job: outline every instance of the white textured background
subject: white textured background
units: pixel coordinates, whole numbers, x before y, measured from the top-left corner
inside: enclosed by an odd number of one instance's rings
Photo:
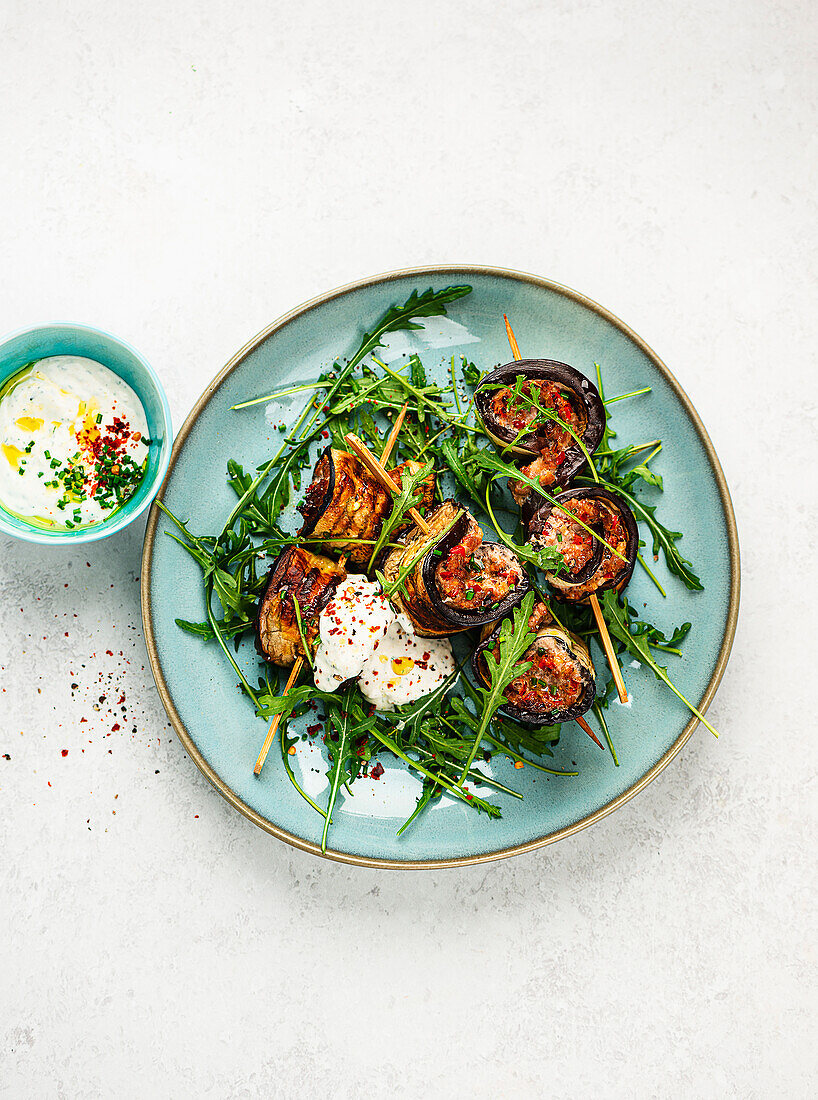
[[[571,285],[613,309],[656,348],[696,402],[720,454],[735,500],[744,564],[742,612],[732,661],[710,713],[722,740],[698,732],[678,760],[630,804],[592,829],[531,856],[451,872],[387,873],[331,865],[285,847],[254,828],[211,791],[171,735],[149,673],[140,624],[137,581],[143,524],[88,551],[60,554],[0,540],[0,1095],[38,1097],[810,1097],[816,1094],[816,765],[812,591],[801,577],[814,560],[816,428],[816,7],[808,0],[461,2],[210,0],[4,0],[0,5],[0,331],[55,318],[96,323],[137,344],[164,377],[178,425],[208,380],[249,337],[296,302],[356,277],[410,264],[469,261],[527,269]]]

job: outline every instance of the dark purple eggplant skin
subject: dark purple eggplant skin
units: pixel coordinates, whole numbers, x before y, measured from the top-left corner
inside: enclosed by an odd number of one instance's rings
[[[318,633],[318,617],[333,596],[337,587],[346,574],[337,564],[324,556],[315,554],[302,547],[292,545],[283,550],[269,568],[266,586],[258,601],[255,623],[256,647],[258,653],[267,660],[284,667],[291,665],[301,650],[300,635],[292,599],[297,598],[305,635],[309,641]]]
[[[422,579],[436,613],[458,627],[479,627],[503,617],[521,602],[532,587],[525,569],[521,565],[522,581],[507,593],[496,607],[492,605],[482,610],[469,613],[446,605],[440,595],[436,577],[436,570],[439,563],[464,536],[468,527],[468,514],[464,511],[452,527],[434,547],[424,556],[421,567]],[[435,555],[434,550],[440,550],[443,554]]]
[[[578,498],[603,500],[615,507],[627,532],[626,548],[627,566],[613,577],[593,590],[599,592],[609,589],[620,591],[629,583],[636,563],[639,547],[639,535],[636,521],[629,507],[621,497],[609,490],[596,486],[576,487],[554,494],[554,500],[559,503]],[[543,524],[553,507],[551,501],[543,501],[537,506],[533,506],[527,501],[522,511],[522,518],[527,542]],[[584,580],[575,579],[573,583],[584,584],[594,574],[590,573]],[[600,547],[600,559],[605,547]]]
[[[533,710],[519,708],[505,703],[500,706],[500,711],[513,720],[532,727],[538,727],[572,721],[586,713],[592,707],[596,693],[595,679],[591,672],[583,667],[585,684],[581,696],[575,704],[563,711]],[[494,648],[502,624],[500,621],[491,633],[479,643],[472,655],[471,666],[474,678],[480,683],[487,684],[486,674],[482,657],[485,650]],[[566,637],[565,643],[567,650],[573,652]],[[555,633],[553,625],[546,628],[549,632]],[[566,634],[557,628],[558,634]]]
[[[595,385],[579,371],[564,362],[546,359],[521,359],[498,367],[481,381],[474,396],[476,410],[485,427],[494,436],[510,444],[516,434],[501,427],[489,409],[489,400],[495,391],[486,387],[513,385],[516,377],[522,374],[526,379],[552,381],[562,386],[572,394],[574,401],[584,407],[587,424],[581,440],[590,455],[595,451],[603,437],[606,421],[605,407]],[[581,448],[574,443],[565,450],[565,458],[556,471],[556,486],[565,486],[581,470],[586,461]],[[535,457],[538,452],[531,450],[530,454]]]
[[[332,446],[327,446],[317,459],[316,467],[323,457],[327,457],[329,469],[329,476],[326,489],[321,500],[312,500],[308,495],[303,502],[295,507],[302,514],[303,520],[302,527],[299,534],[306,537],[312,533],[319,518],[325,512],[332,500],[335,490],[335,465],[332,459]]]

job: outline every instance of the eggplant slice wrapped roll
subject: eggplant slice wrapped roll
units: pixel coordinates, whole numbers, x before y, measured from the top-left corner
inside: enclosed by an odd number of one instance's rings
[[[552,548],[562,551],[569,573],[547,574],[549,583],[563,599],[574,602],[584,601],[591,594],[610,589],[620,592],[630,580],[638,554],[639,540],[637,525],[631,511],[619,496],[601,487],[572,488],[554,496],[561,509],[546,501],[538,508],[524,515],[528,532],[528,540],[535,549]],[[617,556],[595,536],[600,536],[623,557]],[[593,535],[572,518],[576,517],[593,530]]]
[[[544,603],[535,604],[528,628],[536,633],[536,638],[520,659],[520,663],[531,662],[531,667],[513,680],[505,690],[501,710],[511,719],[532,726],[551,725],[576,719],[590,709],[595,699],[595,671],[588,649],[578,637],[556,625]],[[488,686],[490,682],[485,656],[486,651],[494,651],[499,658],[499,635],[501,622],[486,631],[472,658],[472,670],[477,679]]]
[[[521,601],[530,588],[526,572],[514,553],[500,544],[483,542],[483,534],[473,517],[455,501],[447,500],[430,512],[426,518],[431,530],[428,535],[415,528],[407,534],[403,545],[389,552],[382,571],[388,583],[394,583],[404,568],[413,564],[401,587],[393,598],[410,619],[417,634],[430,637],[452,634],[496,620]]]
[[[356,456],[345,451],[327,447],[316,464],[312,481],[306,490],[304,502],[297,506],[304,519],[299,535],[327,538],[328,542],[323,548],[338,554],[344,554],[356,565],[367,564],[384,520],[391,512],[393,504],[392,497]],[[422,499],[417,508],[422,511],[433,503],[435,485],[433,473],[422,484]],[[407,471],[415,473],[423,467],[420,463],[410,461],[402,464],[390,472],[393,479],[400,487],[402,474]],[[364,541],[343,542],[345,538]]]
[[[586,459],[574,436],[580,439],[589,454],[594,452],[602,437],[606,421],[605,408],[596,387],[583,375],[567,364],[556,361],[524,359],[497,368],[483,379],[475,393],[475,406],[487,433],[496,444],[524,461],[522,472],[546,488],[555,485],[566,485],[581,469]],[[522,482],[510,481],[510,489],[519,506],[531,495],[532,490]],[[548,410],[569,426],[571,433],[563,425],[548,415]]]
[[[294,606],[297,598],[304,637],[311,653],[314,649],[319,635],[319,614],[331,599],[338,585],[347,575],[334,561],[297,546],[291,546],[283,551],[270,568],[266,587],[259,601],[256,622],[256,648],[263,657],[275,664],[284,667],[290,667],[297,658],[306,656],[300,634]]]

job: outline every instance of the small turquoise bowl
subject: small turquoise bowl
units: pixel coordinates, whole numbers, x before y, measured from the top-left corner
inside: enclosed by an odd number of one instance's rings
[[[167,471],[173,440],[170,410],[163,388],[154,370],[132,346],[108,333],[88,326],[65,323],[54,323],[14,332],[0,343],[0,386],[27,363],[52,356],[71,355],[86,357],[105,365],[133,389],[144,407],[151,441],[146,472],[136,493],[108,519],[98,525],[74,530],[47,529],[30,524],[0,507],[0,532],[34,543],[53,545],[75,544],[96,541],[123,529],[147,509],[160,487]]]

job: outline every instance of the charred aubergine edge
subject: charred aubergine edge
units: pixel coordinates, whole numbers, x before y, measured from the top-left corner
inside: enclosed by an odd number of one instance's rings
[[[462,506],[451,500],[446,500],[426,516],[430,529],[428,535],[413,527],[403,545],[391,551],[384,562],[383,572],[388,584],[396,581],[402,569],[414,563],[393,599],[407,615],[419,635],[430,637],[447,635],[495,621],[519,603],[530,589],[530,583],[524,569],[515,555],[505,547],[495,543],[482,543],[482,533],[473,518]],[[513,578],[510,586],[500,578],[499,583],[507,589],[499,598],[471,609],[451,605],[442,592],[438,580],[437,571],[457,546],[464,544],[468,540],[475,544],[473,557],[478,560],[469,591],[474,591],[481,583],[480,562],[485,561],[487,570],[492,570],[492,581],[498,582],[497,562],[506,563],[506,578]]]
[[[535,426],[535,432],[520,436],[523,424],[515,428],[512,415],[501,415],[496,406],[497,395],[505,387],[513,388],[519,375],[527,382],[550,382],[556,385],[571,407],[574,421],[571,425],[589,454],[594,452],[602,439],[606,422],[605,408],[596,386],[587,378],[568,364],[548,359],[522,359],[498,367],[483,379],[475,392],[475,407],[487,433],[497,446],[529,462],[541,454],[548,445],[547,433],[549,425],[559,427],[554,421]],[[583,451],[570,436],[561,458],[549,480],[550,484],[566,485],[579,471],[585,462]]]
[[[547,574],[548,583],[562,598],[574,602],[585,600],[591,594],[608,590],[621,591],[629,582],[636,562],[639,548],[639,537],[636,521],[629,507],[617,494],[597,485],[566,490],[555,495],[553,500],[569,512],[575,512],[582,521],[623,556],[617,558],[596,536],[593,540],[599,550],[592,558],[596,563],[592,570],[583,569],[577,574]],[[534,548],[553,547],[559,549],[569,540],[576,538],[583,544],[593,538],[562,511],[550,502],[542,502],[537,508],[525,507],[522,513],[528,540]],[[556,540],[557,533],[562,534],[562,543]]]
[[[284,550],[270,567],[266,587],[259,601],[256,619],[256,648],[264,658],[281,667],[290,667],[297,658],[306,656],[300,634],[293,601],[297,598],[304,637],[310,650],[314,649],[319,633],[319,614],[329,602],[346,573],[336,562],[298,546],[291,546]]]
[[[521,663],[531,661],[531,667],[507,686],[500,710],[511,719],[530,726],[552,725],[573,720],[581,716],[591,708],[595,698],[595,671],[588,649],[578,637],[556,625],[544,605],[536,605],[528,627],[536,632],[536,637],[521,659]],[[502,623],[486,629],[472,657],[472,671],[478,681],[489,687],[490,682],[484,654],[496,648]]]
[[[383,520],[391,508],[391,496],[355,456],[343,450],[327,447],[316,464],[312,480],[305,493],[305,500],[297,506],[304,519],[299,535],[331,539],[376,540]],[[330,544],[333,552],[346,555],[352,563],[366,564],[372,551],[372,542],[334,542]]]
[[[305,500],[297,506],[304,519],[299,535],[329,539],[326,548],[339,555],[344,554],[357,566],[368,562],[384,520],[391,512],[393,504],[391,496],[356,456],[343,450],[327,447],[316,464],[312,480],[305,493]],[[422,510],[432,504],[436,482],[432,473],[422,484],[422,498],[418,506]],[[417,472],[422,464],[407,461],[390,472],[399,486],[403,471]],[[344,542],[345,538],[356,541]]]

